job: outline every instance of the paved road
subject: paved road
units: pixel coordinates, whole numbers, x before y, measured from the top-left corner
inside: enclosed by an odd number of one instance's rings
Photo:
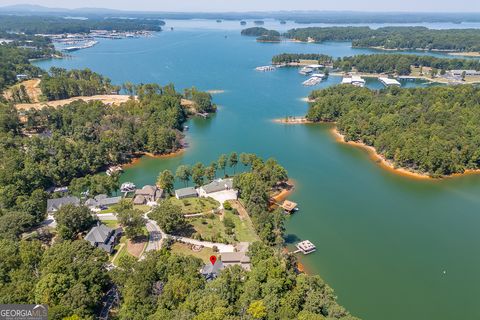
[[[146,221],[146,227],[149,234],[148,244],[147,245],[145,249],[140,258],[142,261],[145,257],[145,253],[149,251],[158,250],[160,250],[162,246],[163,241],[167,236],[160,228],[157,223],[157,222],[149,218],[148,215],[151,211],[147,211],[149,212],[145,213],[144,217]]]

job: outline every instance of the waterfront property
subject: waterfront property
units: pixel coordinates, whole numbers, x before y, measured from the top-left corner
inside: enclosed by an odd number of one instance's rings
[[[213,193],[227,190],[231,190],[233,187],[233,179],[229,178],[230,179],[219,179],[215,180],[210,183],[200,187],[199,190],[199,194],[201,197],[205,197],[209,196],[209,194]]]
[[[181,199],[188,198],[198,197],[198,194],[196,189],[192,187],[186,187],[188,188],[183,188],[175,190],[175,196],[177,199]]]
[[[217,259],[213,265],[209,262],[208,262],[201,268],[200,272],[205,278],[208,281],[215,280],[213,279],[217,278],[220,273],[225,267],[222,262],[221,260]]]
[[[62,207],[70,204],[75,206],[79,206],[80,204],[80,200],[78,197],[72,196],[68,196],[66,197],[59,198],[53,199],[48,199],[47,202],[47,212],[49,213],[53,213],[57,211]]]
[[[244,270],[249,271],[250,271],[251,267],[250,262],[250,258],[247,254],[246,252],[225,252],[221,254],[221,260],[225,268],[226,267],[234,265],[238,265],[241,266]]]
[[[101,194],[89,199],[85,201],[85,206],[87,206],[90,210],[95,211],[105,210],[106,209],[112,206],[117,204],[121,201],[122,197],[119,196],[115,197],[109,197],[105,194]]]
[[[96,247],[104,250],[108,253],[112,253],[114,248],[118,241],[122,232],[121,228],[114,229],[110,228],[103,224],[99,224],[91,229],[85,237],[86,241],[90,242],[90,244]]]
[[[133,200],[133,204],[138,205],[149,205],[156,204],[156,203],[160,198],[164,197],[164,191],[156,186],[149,185],[145,185],[142,189],[137,189],[134,196]]]

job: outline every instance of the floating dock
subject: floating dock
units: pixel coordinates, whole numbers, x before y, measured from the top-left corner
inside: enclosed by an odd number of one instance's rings
[[[394,79],[384,77],[380,77],[379,80],[385,87],[396,86],[400,87],[401,85],[402,84],[398,81]]]
[[[316,248],[314,244],[308,240],[303,240],[305,241],[299,242],[296,246],[297,250],[293,253],[297,253],[302,252],[304,255],[312,253],[316,251]]]
[[[365,85],[365,80],[359,76],[357,76],[353,75],[355,76],[345,77],[343,78],[341,83],[344,84],[355,85],[353,86],[364,87]]]
[[[284,210],[285,213],[290,214],[294,212],[298,211],[298,204],[294,202],[287,200],[285,200],[281,206]]]

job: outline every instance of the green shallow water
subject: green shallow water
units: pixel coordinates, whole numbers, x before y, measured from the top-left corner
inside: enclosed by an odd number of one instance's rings
[[[310,272],[319,274],[335,289],[341,303],[355,315],[365,319],[475,319],[480,317],[477,300],[480,295],[480,232],[480,176],[471,176],[441,181],[412,180],[381,169],[363,150],[335,142],[325,125],[284,125],[273,123],[271,119],[293,115],[303,115],[308,107],[300,98],[307,96],[311,89],[300,86],[304,78],[293,68],[267,73],[254,72],[254,67],[268,63],[273,54],[284,52],[319,52],[339,56],[374,52],[366,49],[353,49],[347,43],[305,44],[294,43],[258,44],[253,39],[240,37],[237,30],[224,30],[190,27],[190,21],[185,27],[144,39],[103,41],[92,49],[76,52],[69,59],[38,62],[39,66],[47,68],[53,65],[68,68],[88,67],[110,77],[115,84],[126,81],[141,82],[175,83],[179,89],[194,85],[203,90],[221,89],[226,91],[213,97],[219,107],[218,114],[207,120],[192,118],[186,140],[191,145],[183,155],[167,159],[145,158],[122,174],[122,181],[131,181],[139,185],[153,183],[161,169],[175,169],[179,164],[208,163],[223,153],[234,151],[256,153],[264,157],[275,157],[285,166],[296,183],[296,191],[289,197],[300,204],[300,212],[287,220],[287,240],[309,239],[317,245],[317,253],[300,258]],[[341,78],[331,77],[318,87],[323,87],[339,83]],[[369,87],[380,88],[378,81],[368,81]],[[421,84],[407,82],[408,87]]]

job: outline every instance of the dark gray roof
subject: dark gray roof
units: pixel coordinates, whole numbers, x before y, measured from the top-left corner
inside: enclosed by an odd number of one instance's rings
[[[221,258],[222,262],[227,263],[250,263],[250,259],[246,254],[245,252],[226,252],[221,254]]]
[[[208,184],[201,187],[206,193],[210,193],[217,192],[229,189],[232,189],[233,185],[233,179],[217,179],[219,180],[215,180]]]
[[[103,194],[95,196],[93,199],[88,199],[85,203],[85,205],[89,207],[106,206],[114,205],[120,202],[122,198],[121,196],[115,197],[109,197],[104,194]]]
[[[85,240],[89,241],[91,244],[104,243],[108,240],[113,230],[105,225],[104,224],[100,224],[100,225],[93,227],[85,237]]]
[[[200,272],[207,280],[211,280],[215,278],[219,275],[220,271],[224,269],[224,266],[221,260],[216,260],[215,264],[208,263],[204,265]]]
[[[194,196],[194,197],[198,196],[196,189],[192,187],[186,187],[188,188],[184,188],[175,190],[175,192],[176,196],[181,197],[190,197]]]
[[[65,197],[53,199],[48,199],[47,202],[47,212],[51,212],[59,210],[62,206],[69,204],[74,204],[72,205],[79,206],[80,204],[80,199],[74,196],[67,196],[69,197]]]

